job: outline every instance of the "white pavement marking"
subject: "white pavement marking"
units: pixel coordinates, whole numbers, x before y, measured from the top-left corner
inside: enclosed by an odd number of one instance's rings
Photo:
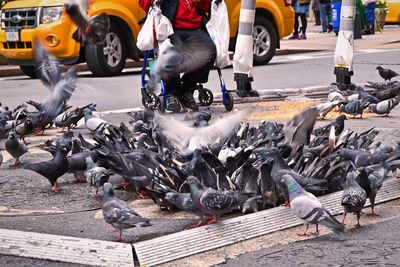
[[[49,260],[89,265],[100,266],[134,266],[132,247],[130,244],[112,242],[99,240],[85,239],[73,237],[44,234],[11,230],[0,229],[0,254]]]

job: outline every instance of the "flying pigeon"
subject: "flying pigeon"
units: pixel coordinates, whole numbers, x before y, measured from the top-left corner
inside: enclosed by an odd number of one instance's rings
[[[157,61],[154,67],[154,74],[151,75],[149,82],[145,85],[149,91],[154,92],[157,84],[161,79],[168,80],[179,75],[181,73],[187,73],[200,68],[207,64],[214,55],[215,51],[213,51],[204,46],[198,36],[190,36],[182,42],[176,43],[173,45],[166,46],[166,48],[161,51],[157,59]]]
[[[86,157],[87,170],[85,171],[85,175],[87,183],[96,188],[95,197],[99,197],[98,191],[100,187],[104,185],[109,179],[109,175],[110,177],[108,170],[102,167],[96,166],[91,157]]]
[[[112,240],[115,241],[122,241],[122,233],[123,229],[127,229],[135,227],[146,227],[151,226],[150,220],[142,217],[138,214],[125,202],[117,198],[114,194],[111,184],[107,182],[103,186],[104,191],[102,203],[102,210],[105,221],[119,231],[119,238]]]
[[[67,73],[61,73],[58,60],[46,53],[40,43],[37,42],[35,49],[35,61],[37,68],[38,75],[43,83],[51,92],[50,96],[41,105],[40,111],[44,113],[45,117],[48,121],[51,121],[57,117],[63,110],[63,108],[66,103],[71,97],[76,88],[77,82],[77,74],[78,68],[75,66],[67,70]]]
[[[48,179],[52,186],[52,192],[58,193],[60,189],[58,186],[57,179],[66,173],[68,169],[67,151],[66,147],[58,146],[56,152],[54,156],[51,160],[37,163],[28,164],[23,168],[26,169],[31,170],[43,176]]]
[[[290,204],[291,209],[296,216],[302,220],[306,227],[304,233],[298,235],[306,236],[310,224],[316,224],[316,234],[319,234],[318,225],[321,224],[330,228],[334,233],[339,234],[344,232],[344,226],[326,209],[322,205],[319,201],[313,194],[309,193],[302,188],[291,175],[287,174],[282,176],[282,180],[287,186],[289,192]]]
[[[229,212],[237,208],[249,198],[237,192],[230,192],[214,190],[214,189],[203,186],[197,178],[193,176],[189,176],[184,183],[190,185],[190,196],[195,206],[205,214],[213,215],[213,220],[209,221],[208,224],[212,224],[217,222],[221,214]],[[199,225],[203,222],[201,220],[198,225]]]
[[[380,66],[378,66],[377,65],[376,70],[378,70],[379,74],[385,81],[388,80],[390,81],[393,77],[399,76],[399,74],[390,69],[386,69]]]
[[[16,137],[16,136],[14,132],[10,132],[7,139],[5,143],[5,148],[8,153],[15,159],[15,163],[11,166],[18,166],[20,163],[19,158],[23,155],[28,152],[28,149],[25,144],[21,143]]]
[[[394,98],[382,101],[376,104],[371,104],[369,107],[370,111],[371,111],[377,114],[384,115],[388,116],[391,110],[399,104],[400,100],[400,95],[399,95]]]
[[[207,148],[214,144],[216,144],[220,149],[227,139],[234,134],[240,123],[245,117],[248,111],[244,110],[238,112],[232,113],[205,127],[190,127],[172,116],[164,116],[156,113],[154,119],[155,122],[160,131],[168,140],[172,145],[181,155],[186,156],[190,155],[197,149]]]
[[[360,216],[361,212],[366,202],[367,196],[365,190],[359,185],[355,179],[356,172],[349,172],[347,175],[346,185],[342,195],[341,205],[343,206],[344,210],[344,214],[343,219],[341,223],[344,225],[345,220],[347,213],[355,213],[357,216],[357,222],[356,226],[360,228],[360,222],[359,224]]]
[[[78,30],[73,34],[73,38],[77,41],[81,43],[81,45],[94,45],[98,44],[103,43],[110,28],[110,20],[108,15],[104,13],[91,17],[87,15],[88,4],[88,0],[64,0],[64,7],[67,13],[74,23],[78,26]]]

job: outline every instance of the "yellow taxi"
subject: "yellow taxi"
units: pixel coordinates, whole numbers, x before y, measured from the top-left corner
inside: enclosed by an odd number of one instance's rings
[[[35,72],[33,64],[33,53],[34,39],[38,39],[45,45],[47,50],[54,55],[64,64],[72,64],[82,62],[86,62],[92,73],[97,76],[108,76],[120,73],[124,66],[127,58],[138,60],[140,54],[135,44],[135,40],[140,29],[138,21],[146,15],[139,5],[139,0],[128,1],[124,0],[90,0],[89,14],[94,15],[106,12],[110,17],[111,27],[103,45],[81,47],[71,36],[76,28],[63,9],[63,0],[15,0],[7,1],[0,12],[0,54],[6,58],[9,64],[19,65],[26,75],[35,78]],[[263,40],[255,45],[254,64],[265,64],[270,61],[279,45],[279,40],[291,33],[294,21],[293,11],[290,5],[292,0],[257,0],[254,37]],[[237,33],[241,0],[226,0],[229,14],[231,33],[233,44]]]
[[[385,22],[388,23],[400,23],[400,0],[387,0],[388,4],[388,12],[386,16]]]

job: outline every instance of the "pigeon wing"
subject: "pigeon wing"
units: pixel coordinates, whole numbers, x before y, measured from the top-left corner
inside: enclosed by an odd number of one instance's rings
[[[42,45],[38,42],[36,42],[35,51],[35,60],[37,67],[37,71],[42,83],[49,89],[52,91],[61,78],[61,73],[59,67],[59,63],[54,57],[50,55],[44,50]]]
[[[208,188],[203,194],[200,199],[200,204],[205,208],[208,210],[213,211],[221,211],[232,208],[240,204],[237,196],[234,194],[218,191],[211,188]]]

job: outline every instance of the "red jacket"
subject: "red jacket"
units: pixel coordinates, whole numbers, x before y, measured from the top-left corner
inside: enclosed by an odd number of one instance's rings
[[[201,27],[202,17],[196,12],[196,7],[200,9],[205,12],[207,12],[210,10],[211,2],[213,0],[202,0],[197,3],[192,0],[165,0],[168,2],[172,1],[176,1],[175,6],[176,10],[172,11],[173,16],[171,20],[173,27],[179,29],[183,28],[190,29],[196,29]],[[154,0],[139,0],[139,5],[147,12],[152,5]],[[171,14],[171,11],[168,12]],[[164,15],[164,9],[163,12]]]

